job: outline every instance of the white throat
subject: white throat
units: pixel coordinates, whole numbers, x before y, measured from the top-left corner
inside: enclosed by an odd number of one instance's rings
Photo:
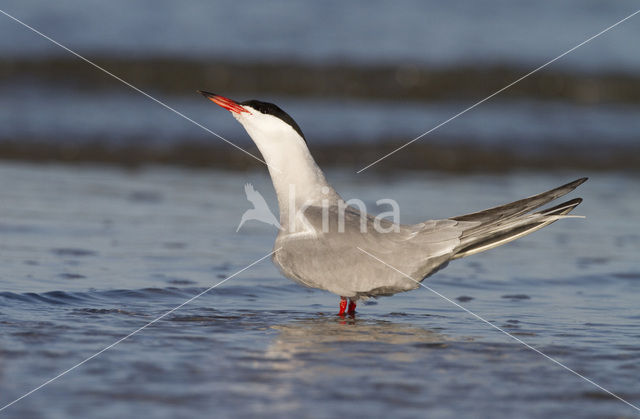
[[[288,124],[276,117],[271,115],[262,114],[253,110],[250,115],[240,114],[233,114],[244,127],[260,151],[267,164],[277,196],[280,210],[280,223],[285,230],[290,225],[290,211],[296,211],[305,206],[336,204],[341,198],[326,180],[323,173],[316,163],[311,155],[304,139]]]

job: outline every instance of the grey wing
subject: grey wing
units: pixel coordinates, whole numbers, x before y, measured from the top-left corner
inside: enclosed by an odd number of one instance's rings
[[[484,210],[479,212],[453,217],[450,219],[461,221],[477,221],[482,223],[493,222],[506,218],[516,217],[529,212],[565,195],[573,190],[589,179],[585,177],[566,184],[546,192],[541,193],[533,196],[496,207]]]
[[[582,201],[578,198],[561,204],[549,209],[533,213],[531,211],[570,192],[587,179],[583,178],[541,194],[490,209],[445,220],[434,220],[414,225],[394,225],[389,222],[380,222],[383,229],[393,226],[397,229],[391,232],[379,232],[375,225],[375,219],[351,208],[345,213],[343,229],[339,229],[339,219],[336,208],[330,209],[328,216],[323,217],[321,208],[310,207],[305,213],[314,233],[310,236],[298,236],[281,232],[276,241],[276,247],[280,248],[274,256],[274,261],[287,276],[308,286],[325,289],[340,295],[352,297],[387,295],[416,288],[421,280],[445,265],[449,260],[477,253],[501,245],[530,233],[566,216]],[[329,228],[323,228],[323,219],[327,221]]]
[[[276,241],[276,248],[281,248],[274,256],[274,261],[287,276],[310,287],[321,288],[348,297],[387,295],[416,288],[421,280],[449,260],[463,230],[460,224],[468,224],[452,220],[431,221],[412,226],[394,224],[389,221],[375,219],[350,207],[344,213],[344,222],[341,226],[338,209],[333,206],[323,218],[321,207],[309,207],[304,214],[315,232],[315,237],[300,237],[282,232]],[[392,266],[397,270],[385,265],[382,261]],[[410,275],[411,279],[402,274]]]
[[[497,207],[474,213],[452,218],[457,221],[475,222],[477,224],[465,229],[461,238],[461,246],[455,250],[454,259],[471,255],[502,245],[542,228],[562,218],[567,218],[569,213],[582,202],[582,198],[576,198],[548,209],[532,213],[532,211],[572,191],[588,179],[582,178],[562,186],[540,194]]]

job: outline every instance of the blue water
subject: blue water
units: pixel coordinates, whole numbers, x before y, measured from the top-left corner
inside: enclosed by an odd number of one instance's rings
[[[220,56],[253,59],[287,58],[315,62],[355,61],[364,63],[395,62],[411,62],[444,65],[510,63],[537,67],[638,10],[638,2],[631,0],[610,2],[574,0],[553,1],[549,0],[527,3],[496,0],[477,2],[469,0],[447,3],[415,0],[398,2],[351,2],[293,3],[285,1],[265,2],[250,0],[239,2],[221,2],[199,1],[186,4],[169,1],[150,1],[130,2],[119,0],[109,2],[68,0],[58,2],[6,0],[1,4],[4,10],[80,53],[130,55],[167,55],[209,57],[213,60]],[[640,69],[638,45],[631,40],[640,38],[640,29],[636,17],[561,60],[554,66],[581,71],[621,70],[629,73]],[[4,17],[0,24],[0,52],[8,56],[63,55],[67,53]]]
[[[367,417],[633,417],[637,412],[425,289],[362,303],[355,318],[337,318],[337,297],[321,291],[304,288],[282,277],[266,259],[2,412],[3,417],[40,418],[139,416],[144,417],[334,417],[354,412]],[[249,207],[242,189],[249,180],[275,210],[274,194],[264,171],[242,174],[209,170],[181,170],[156,167],[132,171],[110,168],[1,164],[0,169],[0,404],[4,405],[269,253],[276,231],[254,221],[235,232],[241,213]],[[596,174],[573,195],[586,198],[576,212],[588,218],[562,221],[509,245],[455,262],[425,284],[638,406],[640,402],[639,361],[640,221],[637,210],[640,199],[637,175]],[[400,173],[390,176],[356,175],[349,171],[330,171],[328,177],[345,197],[359,197],[374,209],[375,200],[385,197],[399,201],[403,223],[455,215],[480,209],[536,193],[588,173],[515,173],[496,176],[453,176],[434,173]]]
[[[503,1],[442,3],[433,1],[320,3],[262,2],[168,2],[85,1],[29,2],[6,0],[0,8],[91,59],[110,58],[123,60],[162,57],[186,72],[185,58],[201,63],[272,62],[286,69],[287,63],[301,62],[318,67],[346,64],[360,69],[389,64],[426,69],[445,68],[453,73],[462,68],[488,71],[488,79],[504,87],[516,77],[502,79],[495,65],[523,75],[635,11],[637,1],[603,2],[575,0],[538,2],[531,4]],[[640,130],[637,101],[608,102],[617,89],[635,91],[634,78],[616,86],[615,74],[636,75],[640,67],[638,15],[567,55],[544,70],[566,75],[570,87],[547,79],[546,96],[497,97],[448,123],[421,141],[437,141],[503,150],[512,148],[521,153],[544,150],[552,154],[555,147],[574,147],[579,151],[611,147],[634,151]],[[81,76],[56,74],[50,61],[26,75],[0,78],[0,142],[102,144],[108,146],[132,145],[151,148],[187,142],[223,144],[194,125],[105,75],[102,89],[96,89]],[[408,142],[494,92],[498,88],[475,86],[479,93],[445,95],[446,100],[427,97],[415,102],[407,100],[349,99],[348,84],[342,97],[253,93],[250,88],[253,81],[248,73],[245,92],[234,99],[259,99],[278,103],[296,119],[312,144],[360,142],[369,146],[392,142]],[[152,95],[233,142],[247,145],[248,140],[231,117],[203,101],[191,88],[168,90],[160,81],[158,86],[142,86]],[[0,16],[0,50],[8,67],[14,58],[33,61],[54,56],[64,62],[79,62],[76,57],[4,16]],[[117,62],[105,65],[124,80],[140,81],[141,77],[118,68]],[[196,88],[215,90],[226,82],[211,75],[209,82]],[[154,69],[152,61],[140,61],[141,74],[151,77]],[[176,70],[175,79],[190,77]],[[600,86],[598,77],[606,77],[605,87]],[[305,86],[300,92],[313,91],[313,86]],[[592,73],[594,80],[579,79]],[[479,85],[483,78],[474,73]]]

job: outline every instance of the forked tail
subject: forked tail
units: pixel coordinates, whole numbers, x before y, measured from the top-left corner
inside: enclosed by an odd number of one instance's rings
[[[454,254],[453,259],[469,256],[504,244],[536,231],[562,218],[580,217],[568,215],[574,208],[582,202],[582,198],[576,198],[553,207],[533,213],[532,211],[570,192],[588,179],[582,178],[549,191],[527,198],[504,205],[479,212],[451,218],[454,220],[476,222],[477,224],[463,232],[460,244]]]

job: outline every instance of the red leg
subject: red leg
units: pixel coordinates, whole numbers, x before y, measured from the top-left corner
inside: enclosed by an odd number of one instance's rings
[[[340,316],[344,316],[346,308],[347,308],[347,301],[346,297],[340,297],[340,301],[339,310],[340,308],[339,314]]]
[[[355,301],[350,299],[349,302],[347,313],[351,315],[355,314],[356,310],[356,303]]]

